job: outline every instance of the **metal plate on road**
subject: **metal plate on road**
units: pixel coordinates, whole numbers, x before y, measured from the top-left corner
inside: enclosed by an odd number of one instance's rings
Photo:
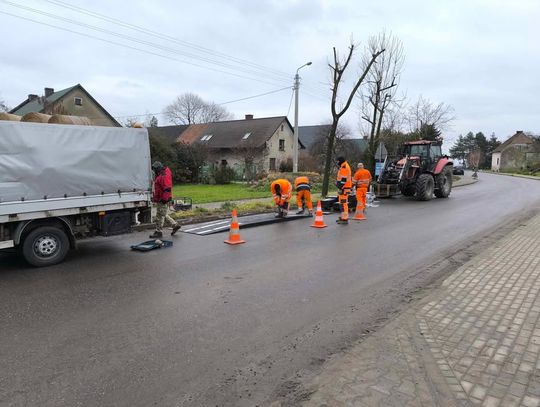
[[[246,228],[260,226],[282,222],[284,222],[301,219],[311,218],[310,216],[291,214],[284,218],[276,218],[274,213],[266,213],[264,214],[251,215],[238,217],[240,228]],[[224,219],[197,224],[187,225],[181,229],[182,232],[200,235],[207,235],[229,231],[231,220],[230,218],[228,219]]]

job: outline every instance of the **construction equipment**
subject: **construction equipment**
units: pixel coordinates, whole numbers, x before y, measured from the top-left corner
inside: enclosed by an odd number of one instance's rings
[[[415,196],[418,200],[425,201],[432,199],[433,195],[439,198],[445,198],[449,196],[452,186],[452,174],[453,162],[449,160],[448,156],[442,154],[441,143],[427,140],[418,140],[404,143],[399,154],[393,157],[387,156],[377,180],[375,191],[377,197],[382,197],[396,195],[400,193],[406,196]]]

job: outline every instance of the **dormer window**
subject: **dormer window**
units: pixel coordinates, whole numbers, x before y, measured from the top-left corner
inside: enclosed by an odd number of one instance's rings
[[[213,135],[212,134],[209,134],[205,135],[199,140],[205,142],[210,140],[211,139]]]
[[[252,132],[250,132],[246,133],[243,137],[242,140],[246,140],[250,137],[251,133]]]

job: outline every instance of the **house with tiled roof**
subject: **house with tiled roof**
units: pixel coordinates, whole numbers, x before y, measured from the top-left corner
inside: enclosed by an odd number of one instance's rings
[[[245,119],[196,124],[192,124],[188,126],[170,126],[149,128],[150,137],[163,137],[167,132],[169,139],[179,143],[193,144],[197,143],[205,146],[209,152],[211,166],[232,167],[239,176],[248,172],[262,171],[276,171],[284,164],[292,163],[294,135],[292,126],[286,116],[262,118],[255,118],[251,115],[246,115]],[[299,149],[304,147],[299,141]]]
[[[56,92],[53,88],[44,88],[44,93],[41,97],[36,94],[29,94],[27,98],[9,112],[16,115],[21,116],[31,112],[51,114],[63,114],[77,116],[81,116],[89,118],[93,125],[117,127],[121,126],[112,115],[108,113],[102,105],[98,103],[96,99],[79,84]]]
[[[525,168],[528,160],[532,159],[539,153],[532,151],[531,148],[534,142],[533,138],[527,135],[523,131],[519,130],[518,131],[495,149],[492,155],[492,170],[497,171],[507,169],[521,169]]]

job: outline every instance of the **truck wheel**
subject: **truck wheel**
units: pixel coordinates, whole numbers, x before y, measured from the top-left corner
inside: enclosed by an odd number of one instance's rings
[[[437,198],[447,198],[450,194],[452,187],[452,172],[449,168],[445,168],[437,177],[437,189],[433,192]]]
[[[432,199],[434,190],[434,177],[430,174],[421,174],[418,178],[416,182],[416,196],[418,200],[423,201],[428,201]]]
[[[69,240],[65,232],[60,228],[49,226],[41,226],[31,231],[24,239],[22,249],[23,255],[26,261],[30,264],[37,267],[43,267],[56,264],[64,260],[69,250]]]

